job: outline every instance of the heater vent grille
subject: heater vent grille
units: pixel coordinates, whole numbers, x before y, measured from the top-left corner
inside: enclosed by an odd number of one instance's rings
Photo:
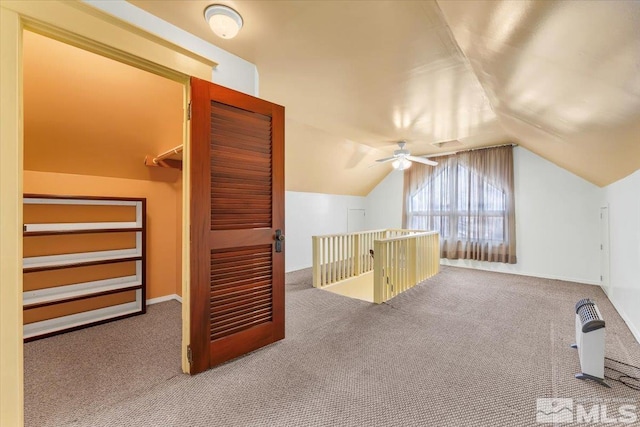
[[[577,313],[580,318],[580,320],[582,327],[582,332],[590,332],[605,327],[605,322],[602,318],[598,310],[593,302],[588,300],[589,302],[583,304],[577,309]]]
[[[575,311],[577,315],[579,311],[579,310],[583,305],[587,304],[594,305],[595,303],[591,300],[589,298],[585,298],[578,301],[575,306]]]

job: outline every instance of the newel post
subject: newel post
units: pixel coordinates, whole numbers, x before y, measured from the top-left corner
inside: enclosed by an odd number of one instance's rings
[[[379,304],[384,303],[383,288],[386,285],[386,281],[383,276],[385,275],[384,268],[383,259],[386,259],[386,249],[385,243],[377,240],[374,243],[374,252],[375,254],[373,262],[374,266],[373,270],[374,272],[374,303]]]

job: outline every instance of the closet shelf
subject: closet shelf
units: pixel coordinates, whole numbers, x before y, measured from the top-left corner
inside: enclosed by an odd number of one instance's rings
[[[23,229],[23,236],[29,236],[67,234],[96,233],[125,232],[138,232],[142,231],[141,223],[133,222],[98,222],[94,223],[52,223],[30,224],[24,224]]]
[[[142,254],[135,248],[130,250],[118,250],[94,252],[78,253],[24,258],[23,263],[23,272],[25,273],[86,266],[142,260]]]
[[[172,168],[182,170],[183,152],[183,145],[180,145],[173,148],[155,156],[146,156],[144,162],[146,166],[157,167]]]
[[[126,303],[95,310],[73,314],[42,321],[32,323],[24,325],[23,334],[25,341],[30,341],[35,338],[41,338],[49,336],[65,331],[72,331],[91,325],[95,325],[122,318],[144,313],[144,308],[141,313],[140,302],[135,302]]]
[[[24,292],[23,299],[24,309],[31,309],[59,303],[66,302],[123,292],[131,290],[141,289],[143,285],[140,279],[134,276],[81,283],[57,287]]]

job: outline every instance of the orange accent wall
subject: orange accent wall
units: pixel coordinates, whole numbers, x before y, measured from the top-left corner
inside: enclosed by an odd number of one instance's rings
[[[174,182],[153,181],[33,171],[24,171],[24,193],[91,196],[138,197],[147,197],[147,299],[174,294],[181,295],[181,260],[180,255],[181,233],[181,176]]]
[[[23,37],[24,107],[24,168],[28,170],[135,179],[159,180],[173,175],[157,168],[145,168],[142,163],[146,155],[155,155],[180,144],[183,137],[184,85],[136,68],[25,30]]]

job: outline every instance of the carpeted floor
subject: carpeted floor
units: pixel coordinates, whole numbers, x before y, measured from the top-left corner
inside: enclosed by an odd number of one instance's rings
[[[607,356],[640,366],[640,346],[601,290],[594,286],[443,266],[440,274],[384,305],[376,305],[311,288],[311,270],[287,274],[287,339],[192,378],[179,373],[180,305],[174,301],[149,307],[149,314],[25,345],[25,414],[27,426],[460,426],[536,426],[536,398],[553,397],[633,402],[640,408],[640,393],[613,382],[611,390],[573,377],[580,369],[576,351],[568,347],[574,340],[574,303],[585,296],[595,299],[607,323]]]

